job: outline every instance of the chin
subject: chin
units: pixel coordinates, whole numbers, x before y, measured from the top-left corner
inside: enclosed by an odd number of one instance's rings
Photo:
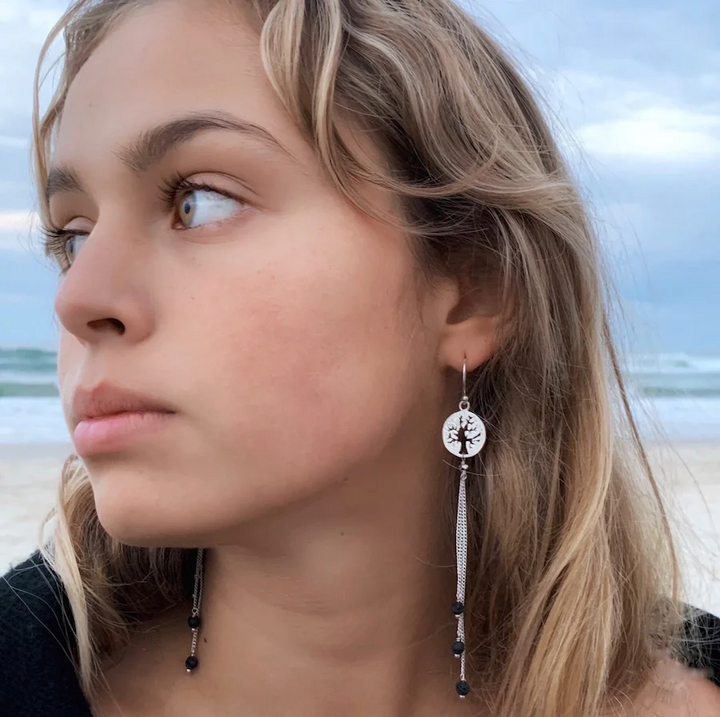
[[[175,544],[174,531],[167,526],[160,515],[156,511],[152,514],[135,505],[128,510],[123,510],[117,505],[107,508],[100,504],[96,506],[99,521],[106,532],[114,539],[123,544],[139,547],[170,547]]]
[[[192,518],[192,509],[186,509],[183,515],[173,514],[171,502],[167,496],[160,502],[147,490],[130,489],[122,490],[116,485],[102,485],[94,487],[96,512],[100,523],[106,532],[117,541],[127,545],[139,547],[195,547],[187,534]]]

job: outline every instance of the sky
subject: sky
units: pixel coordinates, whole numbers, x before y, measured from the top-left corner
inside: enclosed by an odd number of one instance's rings
[[[709,0],[489,0],[460,0],[515,58],[532,84],[577,179],[605,251],[627,324],[623,334],[633,350],[720,354],[720,40],[720,3]],[[68,4],[54,0],[0,0],[0,345],[54,345],[58,326],[51,310],[58,272],[39,252],[31,217],[36,204],[31,180],[29,147],[32,82],[37,56],[47,33]]]

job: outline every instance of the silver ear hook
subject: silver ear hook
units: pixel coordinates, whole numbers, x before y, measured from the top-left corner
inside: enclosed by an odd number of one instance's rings
[[[466,376],[466,369],[467,361],[465,355],[463,363],[462,377],[463,383],[463,395],[462,397],[464,401],[468,399],[467,393]]]

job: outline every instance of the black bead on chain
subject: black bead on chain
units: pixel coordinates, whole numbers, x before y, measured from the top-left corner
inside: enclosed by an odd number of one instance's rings
[[[198,665],[198,659],[195,655],[191,655],[187,657],[185,662],[186,670],[189,672],[195,669]],[[188,620],[188,624],[193,619],[192,615]]]
[[[185,663],[186,669],[189,673],[198,666],[199,662],[197,656],[191,655],[187,657]],[[200,617],[195,615],[190,615],[187,620],[188,625],[192,631],[199,629],[201,622]]]
[[[470,687],[467,681],[461,679],[456,685],[456,692],[460,697],[464,697],[468,695],[470,691]],[[459,658],[464,651],[465,647],[464,642],[457,640],[452,644],[452,649],[455,657]],[[451,610],[457,619],[464,613],[464,603],[457,601],[452,604]]]

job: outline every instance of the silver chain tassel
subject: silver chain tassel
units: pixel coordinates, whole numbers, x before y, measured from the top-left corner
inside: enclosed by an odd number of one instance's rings
[[[458,506],[456,530],[457,582],[456,600],[464,606],[465,602],[467,566],[467,514],[466,493],[467,463],[461,463],[461,471],[458,500]],[[465,645],[465,620],[463,611],[457,618],[457,641]],[[465,649],[460,655],[460,682],[466,682],[465,667]]]
[[[204,549],[199,547],[197,554],[193,595],[193,606],[190,617],[188,619],[188,624],[192,632],[191,651],[185,662],[186,670],[190,674],[198,665],[198,660],[196,653],[200,624],[200,613],[203,589],[203,571]]]
[[[460,659],[460,679],[456,685],[456,690],[460,698],[464,698],[471,690],[466,680],[465,625],[465,607],[468,539],[466,478],[469,466],[464,459],[478,454],[484,445],[486,438],[486,431],[483,421],[474,413],[470,411],[466,382],[466,357],[463,364],[463,394],[458,406],[460,410],[447,418],[444,424],[442,434],[444,446],[454,455],[461,457],[456,529],[457,583],[456,600],[451,609],[457,620],[457,637],[452,647],[455,657]]]

